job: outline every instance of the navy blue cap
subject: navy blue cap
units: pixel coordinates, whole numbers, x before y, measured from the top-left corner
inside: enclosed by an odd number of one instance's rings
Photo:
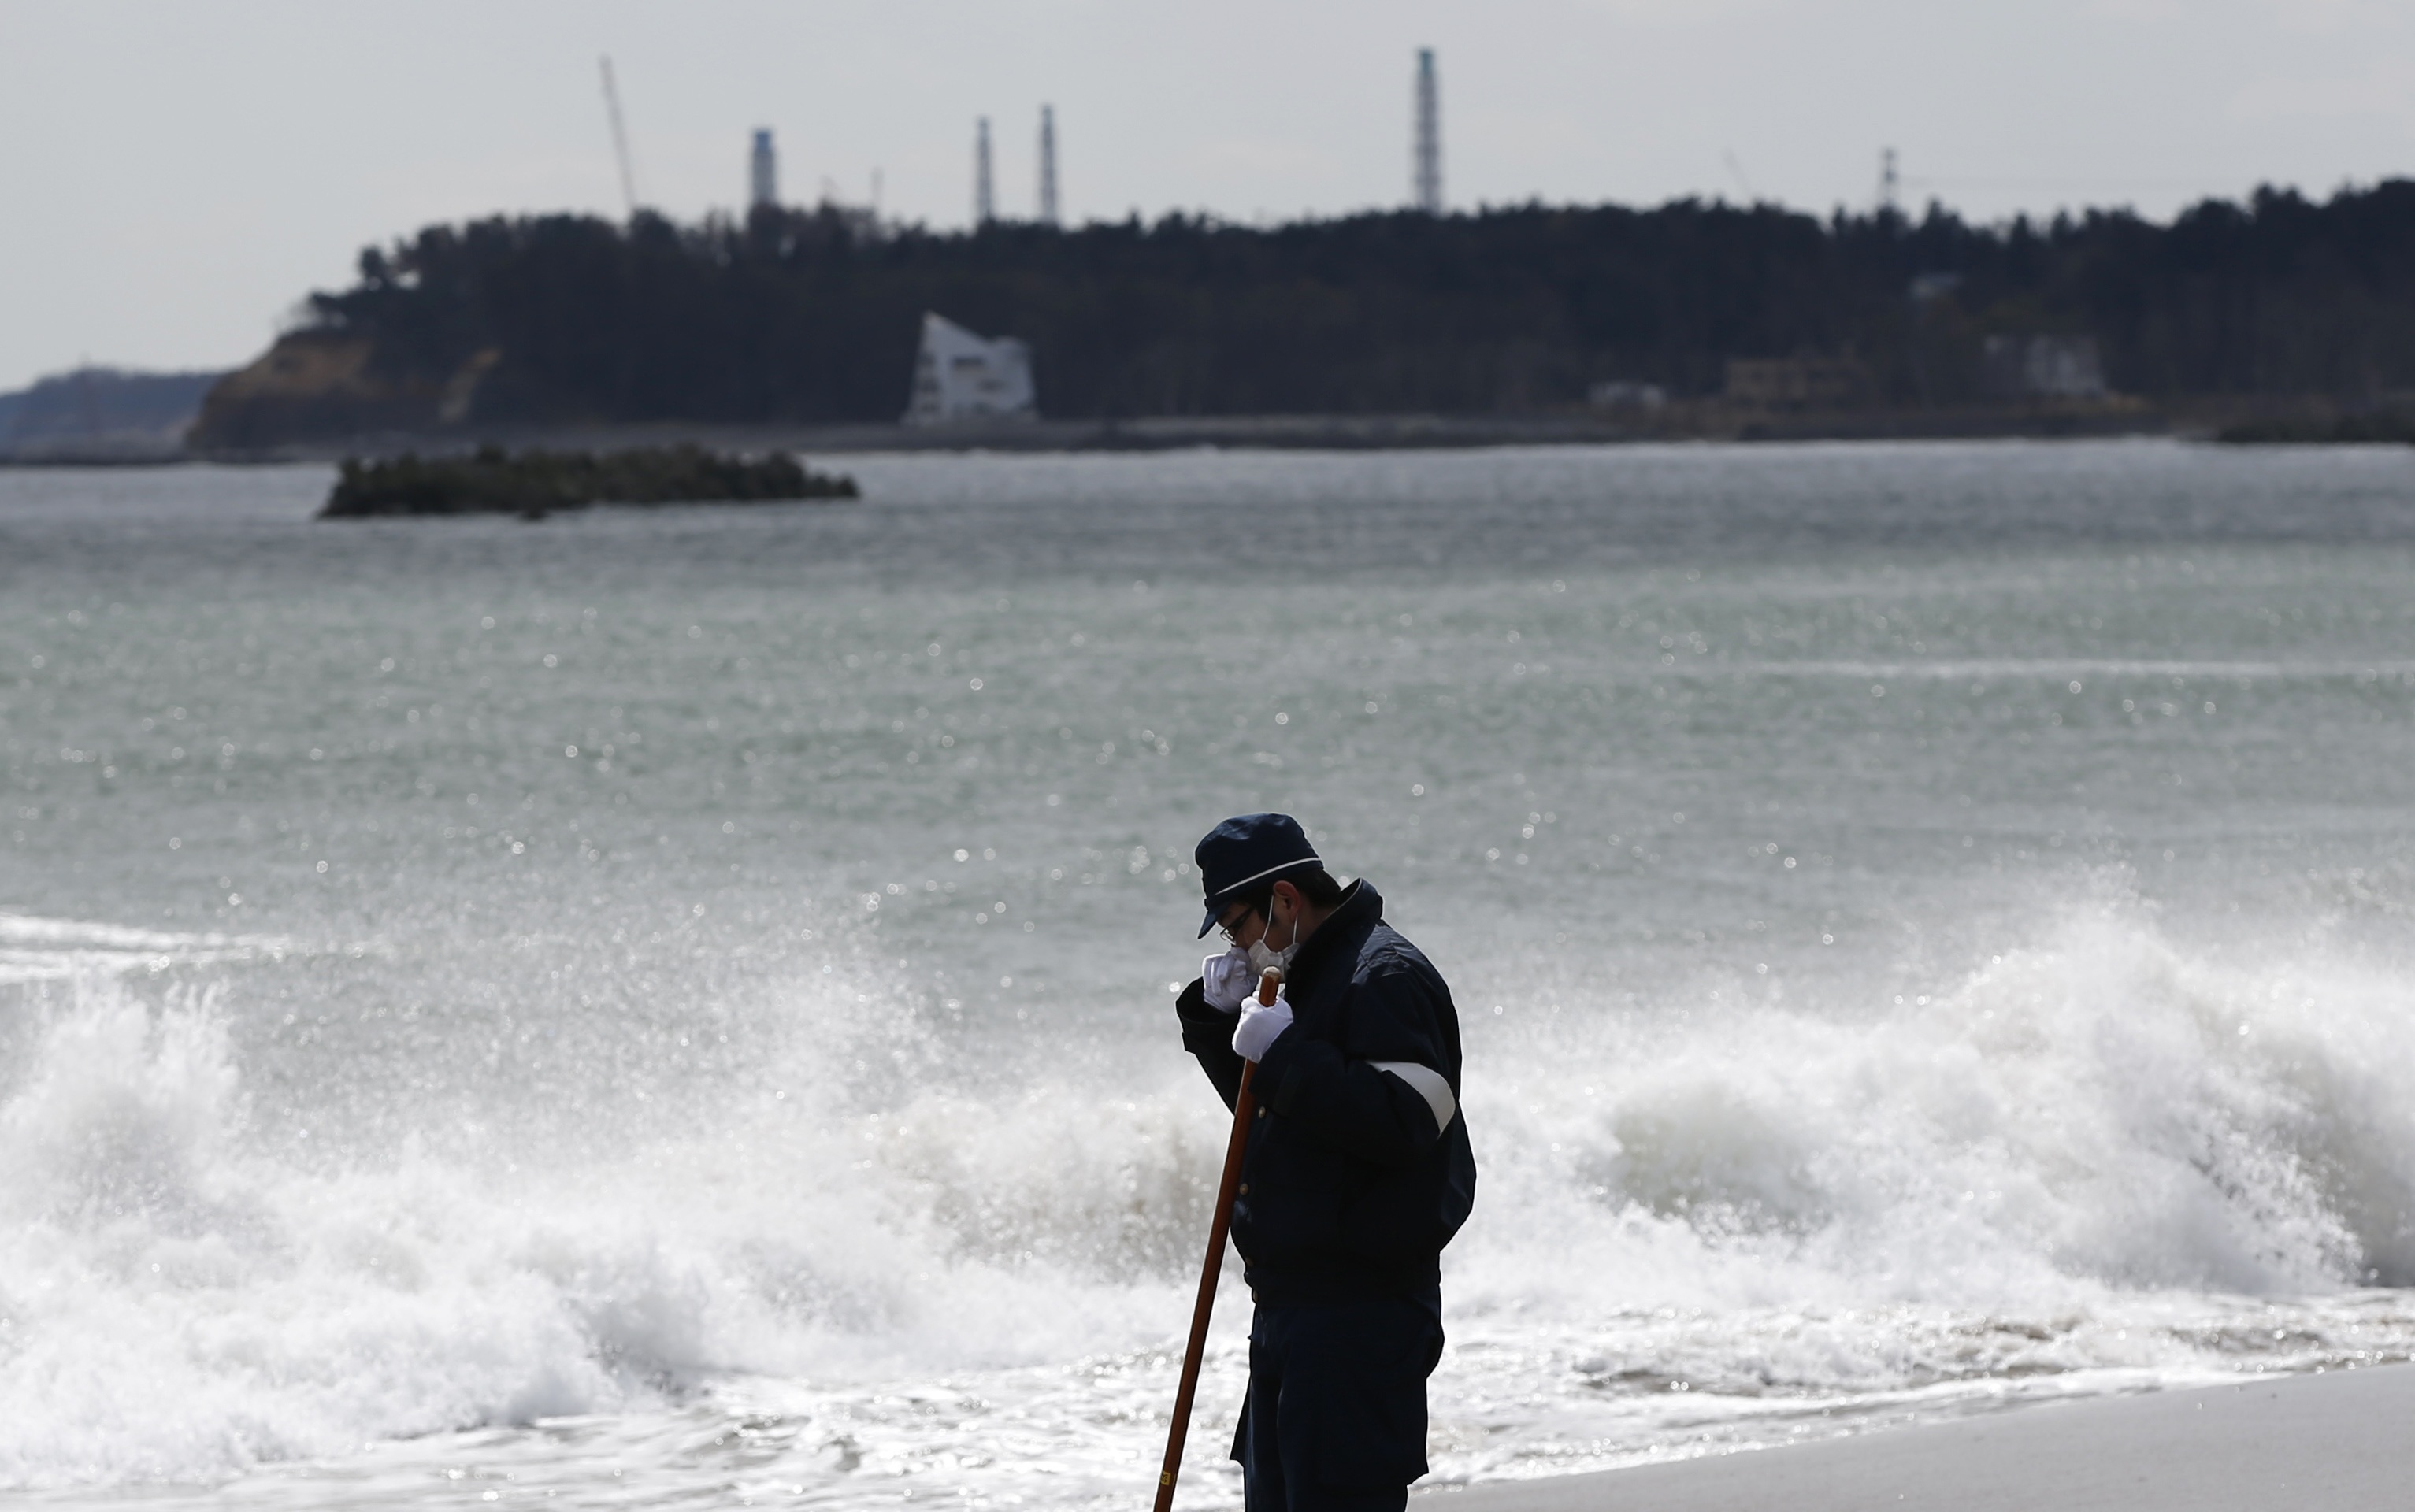
[[[1323,866],[1300,824],[1288,815],[1263,813],[1230,817],[1212,830],[1197,846],[1193,858],[1202,878],[1206,914],[1198,936],[1203,938],[1217,922],[1220,911],[1245,892],[1296,872]]]

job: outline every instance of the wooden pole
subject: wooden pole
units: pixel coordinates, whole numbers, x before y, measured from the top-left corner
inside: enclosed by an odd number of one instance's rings
[[[1250,1126],[1254,1116],[1254,1097],[1251,1087],[1257,1062],[1245,1061],[1234,1110],[1234,1119],[1217,1197],[1209,1240],[1194,1306],[1188,1341],[1153,1512],[1169,1512],[1175,1492],[1229,1231]],[[1279,982],[1279,974],[1269,968],[1260,982],[1260,1003],[1271,1004]]]

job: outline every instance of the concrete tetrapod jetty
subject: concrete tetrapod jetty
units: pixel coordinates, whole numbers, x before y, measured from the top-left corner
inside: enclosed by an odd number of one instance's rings
[[[1421,1492],[1415,1503],[1424,1512],[2270,1512],[2297,1507],[2336,1512],[2403,1512],[2415,1506],[2415,1367],[2395,1365],[2054,1404],[1826,1441],[1594,1474]]]

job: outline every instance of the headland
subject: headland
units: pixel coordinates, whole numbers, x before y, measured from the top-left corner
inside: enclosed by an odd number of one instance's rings
[[[2392,181],[2316,202],[2283,189],[2200,204],[2162,224],[2122,210],[1976,225],[1941,208],[1819,217],[1774,205],[1677,201],[1656,207],[1522,205],[1448,215],[1386,213],[1259,228],[1182,216],[1068,228],[992,222],[964,234],[867,223],[832,210],[763,205],[742,221],[547,216],[435,226],[362,255],[353,285],[309,295],[297,326],[208,392],[188,439],[193,454],[225,461],[512,444],[774,444],[808,450],[1450,446],[1629,441],[2212,434],[2238,423],[2311,433],[2415,403],[2415,181]],[[923,426],[922,380],[1011,355],[1019,409]],[[952,333],[949,359],[917,346],[931,330]]]

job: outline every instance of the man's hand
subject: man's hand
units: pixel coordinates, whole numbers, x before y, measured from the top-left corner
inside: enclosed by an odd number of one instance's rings
[[[1238,1012],[1257,982],[1256,974],[1252,970],[1247,951],[1237,947],[1221,955],[1208,958],[1202,967],[1203,998],[1209,1007],[1227,1014]]]
[[[1233,1050],[1248,1061],[1258,1061],[1278,1038],[1293,1025],[1292,1010],[1286,1000],[1278,996],[1269,1004],[1252,997],[1240,1014],[1232,1043]]]

